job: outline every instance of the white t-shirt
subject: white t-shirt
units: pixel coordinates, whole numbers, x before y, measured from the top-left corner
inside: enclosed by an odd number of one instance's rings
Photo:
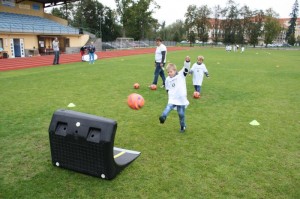
[[[186,77],[184,74],[184,69],[190,67],[190,63],[189,62],[185,62],[185,66],[178,72],[178,74],[173,77],[172,78],[168,76],[166,79],[165,84],[165,89],[168,90],[168,104],[179,105],[185,105],[185,106],[189,105],[189,101],[187,99]]]
[[[195,63],[194,63],[190,71],[191,74],[193,74],[193,85],[199,85],[201,86],[203,81],[204,73],[208,73],[208,71],[204,63],[200,64],[200,66],[197,62]]]
[[[52,47],[54,51],[59,51],[59,41],[57,41],[53,40]]]
[[[161,63],[162,59],[162,51],[165,51],[166,52],[165,56],[164,63],[166,63],[167,51],[167,49],[165,45],[161,43],[159,47],[158,45],[156,48],[155,55],[155,62]]]

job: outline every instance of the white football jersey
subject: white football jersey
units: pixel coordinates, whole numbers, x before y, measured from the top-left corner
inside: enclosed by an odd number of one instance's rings
[[[161,45],[156,47],[155,56],[155,62],[156,62],[160,63],[162,60],[162,51],[166,51],[164,62],[165,63],[166,63],[167,55],[167,49],[165,45],[163,44],[159,44]]]
[[[165,89],[168,90],[168,94],[169,98],[168,100],[168,104],[181,105],[185,105],[186,107],[189,103],[189,101],[187,99],[186,77],[184,74],[184,70],[185,68],[189,68],[190,63],[186,63],[184,67],[173,77],[172,78],[168,76],[166,79],[165,84]]]
[[[193,85],[199,85],[201,86],[203,81],[204,73],[208,73],[208,71],[204,63],[203,63],[199,65],[198,63],[194,63],[190,71],[191,74],[193,74]]]

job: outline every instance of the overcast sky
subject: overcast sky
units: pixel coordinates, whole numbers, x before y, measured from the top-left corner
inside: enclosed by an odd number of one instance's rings
[[[173,23],[178,19],[184,20],[184,14],[186,13],[188,5],[195,5],[199,7],[206,4],[209,8],[213,8],[214,6],[219,5],[223,8],[225,7],[228,0],[155,0],[161,7],[153,16],[154,18],[158,19],[160,23],[165,21],[167,26]],[[293,4],[295,3],[295,0],[235,0],[235,2],[239,4],[239,8],[245,5],[249,6],[251,10],[260,9],[265,10],[271,8],[277,12],[280,16],[280,18],[285,18],[289,17],[289,16],[292,11]],[[112,9],[116,8],[115,0],[97,0],[104,5],[109,7]]]

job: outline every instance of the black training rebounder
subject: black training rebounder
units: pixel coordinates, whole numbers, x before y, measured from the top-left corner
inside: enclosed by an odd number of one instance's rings
[[[50,148],[51,148],[52,164],[56,166],[72,170],[105,179],[113,179],[121,170],[127,166],[139,156],[140,152],[114,147],[114,140],[117,128],[117,122],[111,119],[101,117],[69,110],[57,110],[53,115],[49,128]]]

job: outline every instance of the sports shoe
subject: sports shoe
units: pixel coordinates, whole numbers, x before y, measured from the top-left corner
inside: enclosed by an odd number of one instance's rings
[[[166,118],[165,116],[160,116],[159,119],[161,124],[163,124],[165,122]]]
[[[183,133],[185,132],[186,128],[187,127],[183,126],[180,128],[180,132]]]
[[[165,86],[166,85],[161,85],[161,88],[164,88]]]

